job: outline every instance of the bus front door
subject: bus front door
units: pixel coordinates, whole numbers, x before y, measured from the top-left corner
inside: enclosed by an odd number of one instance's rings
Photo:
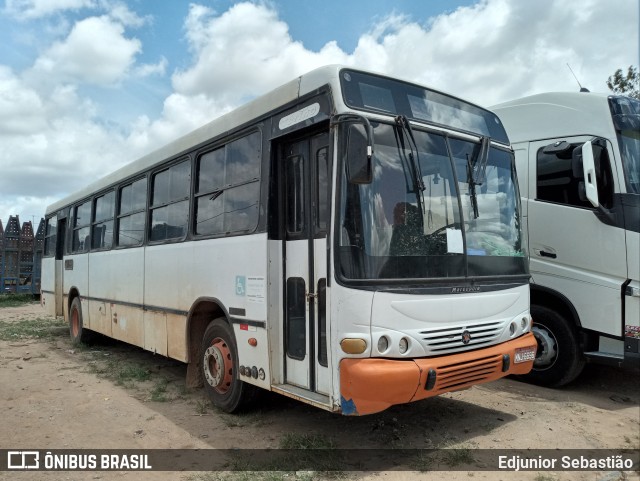
[[[328,395],[330,391],[330,379],[327,350],[328,329],[326,300],[327,254],[327,233],[329,226],[330,198],[330,179],[329,136],[328,131],[284,144],[281,157],[283,214],[284,224],[284,323],[283,327],[285,382],[310,391]]]

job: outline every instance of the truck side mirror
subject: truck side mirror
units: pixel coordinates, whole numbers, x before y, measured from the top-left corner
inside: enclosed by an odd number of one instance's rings
[[[371,183],[373,179],[372,164],[372,154],[368,136],[365,130],[365,126],[361,124],[349,124],[347,131],[347,175],[349,183],[360,184],[367,184]]]
[[[582,165],[584,176],[584,182],[586,198],[591,203],[593,207],[598,208],[599,204],[597,181],[594,156],[592,142],[590,141],[586,141],[581,148],[582,161]]]

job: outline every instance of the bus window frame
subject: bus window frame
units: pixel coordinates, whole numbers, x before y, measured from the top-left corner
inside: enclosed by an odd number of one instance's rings
[[[71,228],[69,229],[70,235],[69,243],[67,244],[68,248],[67,253],[71,255],[84,254],[90,252],[91,242],[91,228],[92,224],[91,220],[93,217],[93,196],[82,200],[76,203],[72,204],[71,209],[72,217]],[[74,249],[74,242],[75,232],[84,228],[89,228],[88,245],[85,237],[85,244],[82,250],[78,250]],[[89,205],[89,219],[88,224],[76,225],[78,208],[88,203]]]
[[[107,251],[113,248],[115,240],[115,222],[116,202],[117,192],[114,186],[94,195],[91,199],[92,207],[90,230],[90,252],[94,252]],[[107,223],[110,219],[113,223],[113,226],[111,244],[109,247],[93,247],[94,238],[93,234],[93,230],[96,225]],[[96,221],[95,217],[97,213],[96,204],[99,199],[104,197],[111,193],[114,193],[112,206],[113,208],[111,217]]]
[[[150,181],[150,171],[146,170],[140,175],[126,180],[120,183],[116,187],[116,207],[115,216],[116,222],[114,228],[114,241],[112,249],[126,249],[140,247],[146,245],[147,241],[147,228],[149,215]],[[119,240],[120,232],[120,223],[122,218],[135,215],[135,214],[143,213],[144,220],[143,235],[140,243],[127,245],[120,245]],[[121,213],[121,198],[123,189],[130,186],[144,179],[146,180],[145,197],[144,207],[140,209],[129,211],[124,214]]]
[[[147,198],[145,236],[143,245],[151,246],[183,242],[189,238],[189,226],[191,222],[194,178],[193,161],[193,153],[189,152],[168,162],[165,162],[148,171]],[[168,171],[173,167],[184,162],[188,163],[190,171],[189,187],[186,197],[154,206],[152,202],[154,187],[155,176],[163,172]],[[154,210],[175,204],[186,201],[188,202],[187,209],[187,217],[184,234],[179,237],[165,238],[157,240],[152,240],[151,232],[152,228],[152,215]]]
[[[45,218],[45,232],[43,250],[43,258],[55,257],[57,241],[57,234],[58,236],[57,228],[58,218],[57,213],[55,213]],[[54,228],[54,233],[47,235],[50,224],[50,220],[55,219],[56,224]],[[49,248],[51,247],[50,243],[52,238],[55,239],[52,253],[48,253]]]
[[[264,223],[263,217],[267,214],[261,210],[265,204],[264,191],[268,189],[263,176],[265,171],[265,156],[268,162],[269,150],[265,148],[265,134],[260,124],[252,124],[251,126],[239,129],[232,135],[227,135],[190,152],[194,160],[191,183],[192,184],[189,232],[189,239],[194,241],[201,240],[250,235],[267,230],[265,226],[261,227]],[[257,180],[251,180],[222,186],[222,191],[258,182],[259,188],[257,199],[257,216],[255,224],[251,230],[240,230],[210,234],[198,234],[196,228],[197,200],[201,197],[212,194],[206,189],[199,193],[197,187],[201,157],[220,149],[225,149],[225,167],[226,165],[226,150],[230,144],[247,137],[255,133],[259,133],[259,144],[260,152],[258,174]],[[267,138],[267,142],[271,140]]]

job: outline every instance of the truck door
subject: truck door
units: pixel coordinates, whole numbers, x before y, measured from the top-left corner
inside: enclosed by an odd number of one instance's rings
[[[597,210],[580,194],[580,173],[576,171],[573,151],[579,148],[592,137],[575,137],[556,140],[567,142],[567,149],[554,152],[545,152],[545,147],[556,142],[548,140],[530,143],[529,170],[530,177],[528,207],[530,266],[534,283],[553,289],[567,297],[576,309],[583,328],[590,329],[616,336],[622,336],[621,287],[627,278],[625,234],[624,229],[604,222],[597,214]],[[606,206],[613,202],[613,194],[619,190],[615,163],[610,162],[611,145],[607,143],[599,153],[597,181],[601,204]]]

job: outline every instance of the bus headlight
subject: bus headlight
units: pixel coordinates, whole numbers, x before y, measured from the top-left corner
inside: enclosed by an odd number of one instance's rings
[[[513,336],[515,334],[517,327],[515,322],[511,322],[509,326],[510,337],[511,336]]]
[[[524,332],[526,332],[528,327],[529,322],[527,318],[526,317],[522,317],[521,322],[521,327]]]
[[[407,352],[408,348],[408,341],[406,338],[402,338],[399,342],[399,350],[400,354],[403,354]]]
[[[378,341],[377,346],[378,352],[383,353],[388,350],[389,344],[388,340],[386,336],[381,336]]]

